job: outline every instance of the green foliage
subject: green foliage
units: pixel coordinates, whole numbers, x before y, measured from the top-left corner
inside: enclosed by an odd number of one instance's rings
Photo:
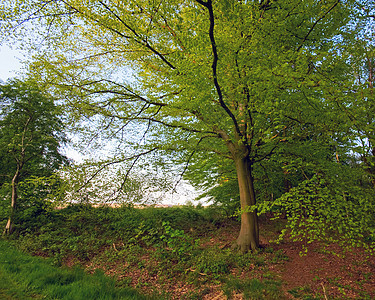
[[[164,233],[159,237],[161,240],[174,255],[181,260],[185,260],[191,255],[193,251],[197,246],[197,241],[195,241],[190,237],[185,234],[183,230],[174,229],[167,220],[167,222],[163,221],[162,225]]]
[[[60,203],[61,199],[64,195],[64,191],[62,187],[63,183],[60,177],[56,175],[53,175],[49,177],[36,177],[32,176],[20,182],[18,187],[19,197],[18,211],[15,222],[16,222],[15,229],[22,231],[26,229],[30,231],[34,230],[34,226],[38,227],[42,224],[48,223],[48,220],[50,212],[56,205]]]
[[[59,153],[58,149],[63,142],[66,141],[62,122],[60,118],[61,112],[58,107],[54,104],[54,99],[40,88],[36,83],[31,80],[22,81],[18,80],[14,80],[0,86],[1,114],[0,125],[0,148],[1,158],[0,163],[1,169],[0,186],[6,182],[10,183],[11,179],[15,174],[17,166],[21,169],[20,172],[19,181],[32,176],[42,177],[45,176],[51,176],[67,159]]]
[[[296,187],[293,188],[271,204],[267,203],[261,209],[261,213],[277,207],[282,211],[286,211],[287,221],[287,225],[280,237],[281,239],[287,232],[294,240],[303,240],[309,243],[316,240],[328,243],[331,242],[338,242],[347,247],[364,247],[371,251],[374,251],[375,229],[375,223],[374,214],[375,208],[371,200],[371,189],[364,188],[361,183],[367,178],[360,169],[355,170],[345,166],[336,165],[337,170],[333,174],[325,173],[316,174],[309,179],[304,181]]]
[[[10,209],[10,201],[7,200],[10,199],[11,192],[11,188],[9,184],[3,184],[1,188],[0,189],[0,226],[3,226],[0,228],[4,228],[6,223],[6,221],[9,215]]]
[[[201,273],[212,276],[212,277],[217,279],[224,275],[229,274],[230,270],[235,266],[235,258],[231,252],[229,251],[223,253],[218,249],[213,249],[209,251],[205,251],[200,255],[196,257],[194,264],[196,268],[196,272]]]
[[[143,247],[158,247],[157,255],[174,260],[185,260],[190,258],[191,254],[196,247],[196,239],[185,234],[185,230],[191,230],[193,221],[198,232],[201,223],[212,222],[214,211],[210,212],[203,209],[196,210],[190,207],[157,209],[153,208],[137,209],[126,207],[119,208],[103,207],[94,208],[86,205],[71,205],[62,210],[48,209],[37,218],[31,219],[18,227],[17,232],[20,236],[18,245],[23,249],[32,253],[44,253],[55,257],[56,262],[72,256],[82,260],[87,260],[91,258],[102,249],[113,248],[114,243],[123,245],[115,249],[120,251],[124,249],[128,250]]]
[[[45,205],[47,200],[55,200],[59,197],[61,181],[55,173],[68,160],[58,151],[61,144],[66,141],[61,118],[61,111],[54,103],[54,99],[39,87],[35,81],[29,80],[22,81],[14,80],[0,86],[0,98],[1,102],[0,121],[0,192],[1,202],[8,201],[13,203],[6,214],[0,216],[11,216],[9,220],[13,223],[13,218],[15,213],[22,210],[22,215],[16,215],[21,223],[26,218],[32,218],[38,215]],[[3,207],[0,211],[4,213]],[[12,226],[7,230],[11,231]]]

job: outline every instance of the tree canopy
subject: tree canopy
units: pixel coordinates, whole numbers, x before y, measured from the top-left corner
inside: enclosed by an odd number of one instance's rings
[[[368,17],[361,9],[365,2],[331,0],[319,1],[224,1],[203,0],[189,1],[89,1],[59,0],[48,2],[23,0],[16,6],[8,2],[3,31],[20,26],[28,19],[36,34],[28,37],[39,42],[29,71],[53,87],[54,91],[66,99],[65,104],[77,118],[94,116],[109,137],[122,137],[129,127],[143,130],[142,142],[137,145],[144,153],[158,149],[174,154],[177,162],[183,157],[187,166],[201,153],[216,155],[223,160],[229,160],[236,175],[241,206],[241,231],[235,244],[244,252],[259,247],[259,238],[254,181],[256,165],[264,162],[264,167],[271,157],[278,153],[278,162],[285,169],[297,168],[306,163],[305,157],[319,147],[325,148],[324,154],[329,161],[347,152],[345,134],[335,129],[340,122],[341,113],[349,104],[342,99],[354,82],[345,52],[357,18]],[[40,39],[48,40],[47,44],[40,43]],[[204,165],[198,160],[197,168]]]
[[[1,111],[0,118],[0,175],[0,188],[4,189],[11,186],[11,214],[5,232],[11,232],[12,222],[13,216],[17,206],[18,198],[25,201],[22,196],[18,191],[18,186],[22,181],[35,177],[39,178],[48,177],[54,174],[67,159],[59,152],[60,145],[65,141],[65,135],[58,107],[54,103],[53,98],[42,92],[35,82],[29,81],[14,80],[0,86]]]

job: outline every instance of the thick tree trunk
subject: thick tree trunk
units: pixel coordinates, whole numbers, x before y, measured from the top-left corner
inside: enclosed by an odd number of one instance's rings
[[[249,207],[250,207],[256,204],[256,199],[255,195],[253,179],[252,174],[252,167],[249,159],[246,155],[246,157],[241,157],[235,158],[235,162],[237,173],[240,194],[241,210],[243,211],[241,215],[241,227],[239,235],[234,245],[234,248],[237,248],[243,253],[259,248],[259,231],[257,211],[249,212]]]
[[[17,191],[17,187],[19,174],[19,170],[18,168],[12,180],[11,186],[12,188],[11,205],[9,218],[3,233],[3,235],[8,235],[12,233],[13,227],[13,221],[16,208],[17,200],[18,196]]]

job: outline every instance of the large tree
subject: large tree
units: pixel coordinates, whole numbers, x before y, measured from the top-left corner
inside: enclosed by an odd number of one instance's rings
[[[18,205],[18,201],[19,197],[18,188],[19,183],[24,180],[33,176],[39,177],[50,176],[66,161],[65,157],[59,153],[60,143],[65,140],[62,124],[59,111],[51,97],[42,92],[36,84],[30,80],[26,81],[14,80],[0,86],[0,99],[1,103],[0,120],[0,176],[0,188],[8,184],[11,188],[11,209],[8,221],[3,234],[8,234],[12,232],[13,222]]]
[[[235,244],[243,252],[259,247],[259,236],[254,185],[253,170],[254,165],[271,156],[277,147],[288,142],[296,126],[301,127],[323,115],[313,111],[317,107],[322,107],[329,96],[326,92],[340,71],[334,68],[338,39],[344,26],[350,21],[351,1],[330,0],[288,1],[216,1],[210,0],[182,1],[178,0],[160,1],[76,1],[72,0],[34,1],[24,0],[19,6],[9,4],[3,28],[22,28],[25,20],[31,21],[27,28],[36,27],[39,54],[35,56],[31,71],[36,73],[68,97],[68,104],[88,116],[100,116],[110,129],[119,120],[117,133],[130,123],[145,128],[144,147],[187,152],[187,159],[204,151],[231,160],[236,171],[242,212],[240,232]],[[40,39],[49,41],[45,47],[41,47]],[[23,31],[14,30],[17,37]]]

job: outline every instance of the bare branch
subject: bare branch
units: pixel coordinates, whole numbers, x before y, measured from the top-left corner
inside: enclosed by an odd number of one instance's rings
[[[128,168],[126,173],[125,176],[124,180],[122,182],[120,188],[116,191],[119,192],[122,190],[123,190],[125,184],[128,179],[129,175],[131,171],[134,167],[136,163],[139,159],[142,156],[137,156],[132,163],[130,167],[131,168]],[[118,199],[118,198],[120,194],[118,194],[118,196],[114,199]],[[154,149],[156,149],[155,147]]]
[[[173,189],[175,192],[177,187],[177,186],[181,181],[187,169],[192,158],[196,151],[197,150],[193,150],[188,159],[185,165],[184,169],[180,175],[180,176]],[[198,141],[197,146],[198,146],[202,139],[202,138]]]
[[[117,160],[109,162],[105,164],[104,164],[95,172],[94,173],[84,184],[75,191],[75,193],[77,193],[81,190],[86,186],[87,186],[89,182],[93,179],[103,170],[108,166],[120,163],[134,159],[137,160],[142,156],[150,153],[156,150],[157,150],[157,148],[153,148],[153,149],[137,154],[133,156]]]
[[[301,44],[297,49],[297,52],[301,49],[304,43],[312,32],[317,24],[323,19],[339,4],[340,0],[338,0],[333,6],[328,9],[328,11],[319,18],[318,18],[310,29],[306,36],[304,38]]]

